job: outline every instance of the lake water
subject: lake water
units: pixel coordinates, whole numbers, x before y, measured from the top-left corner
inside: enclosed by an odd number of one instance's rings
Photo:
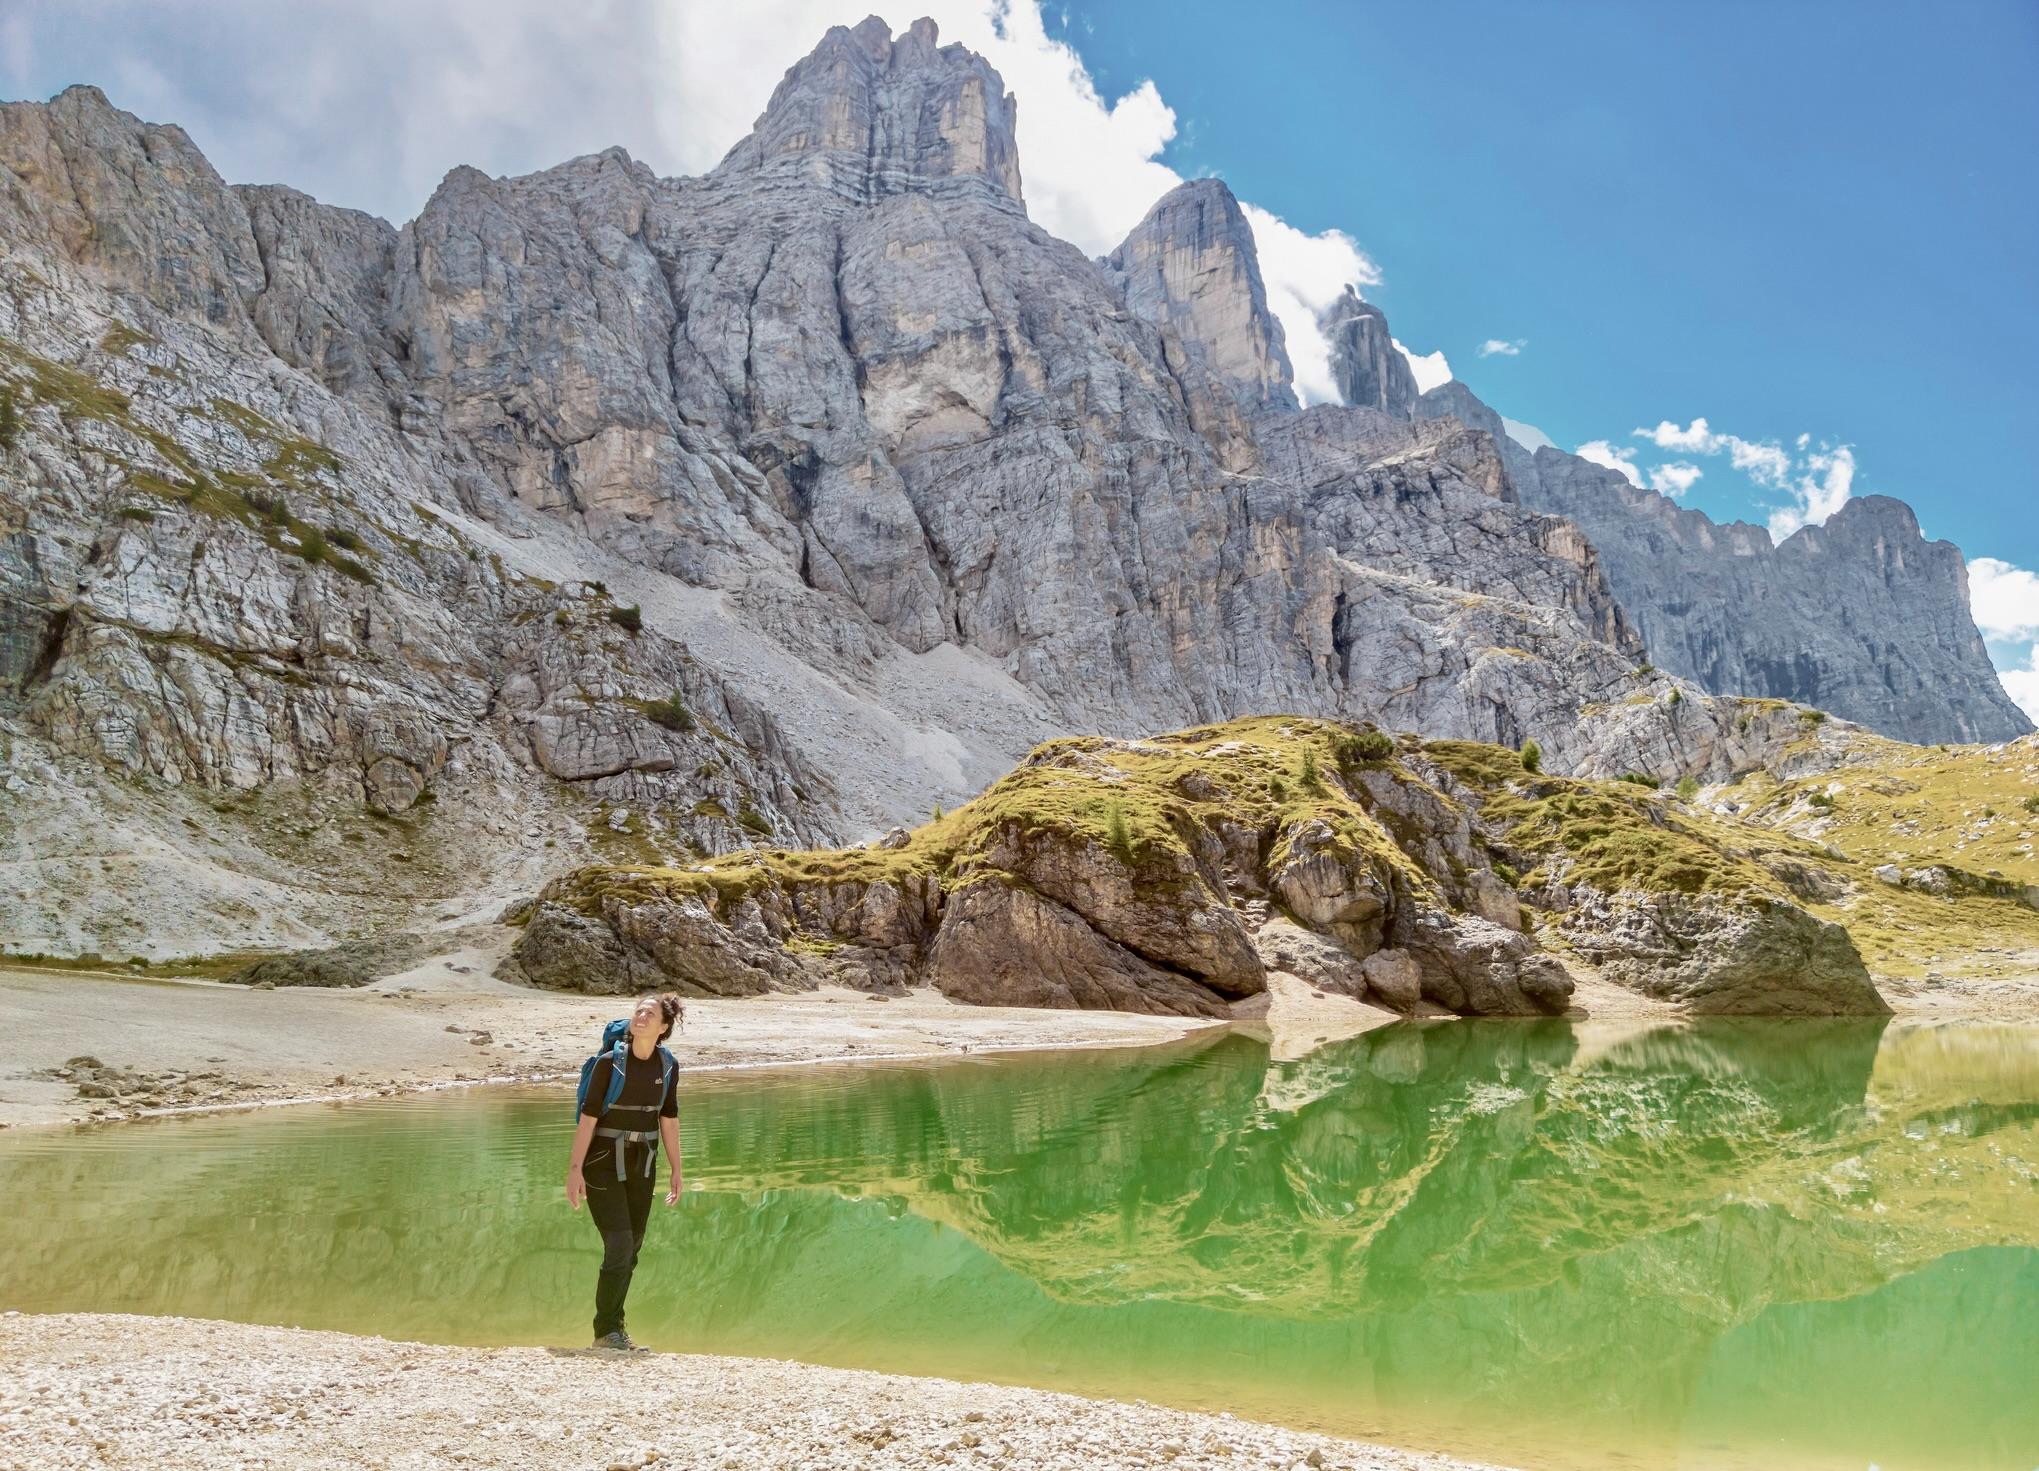
[[[2039,1467],[2039,1028],[1736,1021],[1609,1030],[1544,1021],[1401,1023],[1287,1062],[1236,1033],[1152,1049],[688,1078],[682,1116],[691,1191],[677,1210],[658,1207],[629,1307],[632,1332],[650,1345],[1013,1382],[1207,1408],[1536,1467],[2007,1468]],[[0,1136],[0,1305],[27,1309],[187,1314],[473,1344],[585,1342],[599,1239],[561,1199],[572,1090],[493,1091]]]

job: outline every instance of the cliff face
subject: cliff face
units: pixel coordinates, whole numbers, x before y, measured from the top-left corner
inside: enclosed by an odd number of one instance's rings
[[[90,88],[0,109],[0,386],[20,413],[0,457],[0,720],[9,777],[35,796],[4,817],[30,882],[4,901],[9,931],[37,949],[137,945],[186,908],[200,916],[169,949],[325,937],[578,856],[674,857],[778,838],[847,839],[977,789],[1035,741],[1063,730],[1133,733],[1274,708],[1366,719],[1443,736],[1542,741],[1553,769],[1726,772],[1742,747],[1730,705],[1635,699],[1642,645],[1592,540],[1522,495],[1506,438],[1409,418],[1413,386],[1377,312],[1353,299],[1339,357],[1360,406],[1293,412],[1289,369],[1238,208],[1220,184],[1185,185],[1101,265],[1025,219],[1010,99],[995,71],[921,22],[896,39],[871,21],[831,32],[783,81],[753,133],[704,179],[661,180],[617,149],[514,180],[458,168],[401,230],[278,187],[227,187],[179,129],[140,123]],[[352,813],[413,814],[424,795],[458,859],[432,881],[392,883],[396,831],[376,824],[340,848]],[[130,892],[93,912],[65,834],[104,820],[138,857]],[[324,888],[358,869],[372,901],[340,903]],[[306,808],[289,822],[254,809],[281,791]],[[1581,712],[1627,700],[1615,722]]]
[[[1250,226],[1230,190],[1218,179],[1199,179],[1183,183],[1161,199],[1102,265],[1118,282],[1130,308],[1144,318],[1178,332],[1184,342],[1204,356],[1207,367],[1247,410],[1298,408],[1282,330],[1269,309]]]
[[[1321,323],[1331,344],[1333,374],[1344,403],[1373,409],[1398,417],[1409,417],[1418,394],[1412,371],[1404,355],[1395,347],[1384,315],[1377,306],[1361,300],[1349,285],[1343,297],[1325,313]]]
[[[1016,105],[997,73],[983,59],[959,46],[939,47],[936,23],[923,17],[895,40],[883,20],[873,15],[853,28],[832,27],[815,51],[787,72],[751,135],[734,147],[715,172],[720,176],[778,175],[822,182],[859,203],[898,193],[967,194],[1018,205],[1022,197],[1015,137]]]
[[[1499,415],[1455,381],[1421,396],[1413,408],[1418,419],[1448,417],[1484,430],[1496,440],[1522,503],[1577,524],[1599,551],[1608,580],[1657,664],[1711,692],[1780,698],[1817,706],[1890,736],[1921,743],[2002,741],[2030,732],[2031,723],[2003,691],[1971,614],[1963,556],[1950,542],[1925,540],[1909,507],[1886,496],[1857,496],[1821,526],[1807,526],[1774,546],[1766,529],[1742,522],[1721,525],[1657,492],[1634,486],[1621,474],[1546,445],[1532,454],[1507,436]]]

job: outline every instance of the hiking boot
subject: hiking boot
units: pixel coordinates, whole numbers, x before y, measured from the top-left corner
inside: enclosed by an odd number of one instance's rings
[[[630,1353],[647,1353],[651,1350],[634,1343],[625,1330],[619,1329],[595,1339],[592,1346],[597,1349],[604,1349]]]

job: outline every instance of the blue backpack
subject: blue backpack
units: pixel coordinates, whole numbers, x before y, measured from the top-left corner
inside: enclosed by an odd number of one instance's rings
[[[616,1105],[623,1089],[630,1044],[628,1019],[616,1019],[604,1026],[600,1048],[584,1062],[577,1091],[575,1113],[577,1119],[584,1108],[596,1065],[605,1057],[611,1060],[611,1068],[601,1112],[606,1113]],[[661,1043],[654,1050],[662,1065],[663,1079],[660,1106],[671,1096],[677,1069],[676,1061]]]

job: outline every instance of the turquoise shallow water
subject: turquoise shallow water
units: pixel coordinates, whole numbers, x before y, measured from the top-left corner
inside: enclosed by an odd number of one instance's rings
[[[2039,1029],[1741,1022],[1599,1031],[1552,1021],[1398,1024],[1288,1062],[1237,1034],[1146,1050],[690,1078],[682,1118],[692,1190],[678,1209],[658,1209],[629,1309],[633,1332],[656,1345],[1018,1382],[1205,1407],[1534,1466],[2000,1468],[2039,1467]],[[599,1241],[560,1196],[571,1094],[494,1091],[0,1137],[0,1305],[201,1315],[470,1343],[573,1343],[584,1339]]]

